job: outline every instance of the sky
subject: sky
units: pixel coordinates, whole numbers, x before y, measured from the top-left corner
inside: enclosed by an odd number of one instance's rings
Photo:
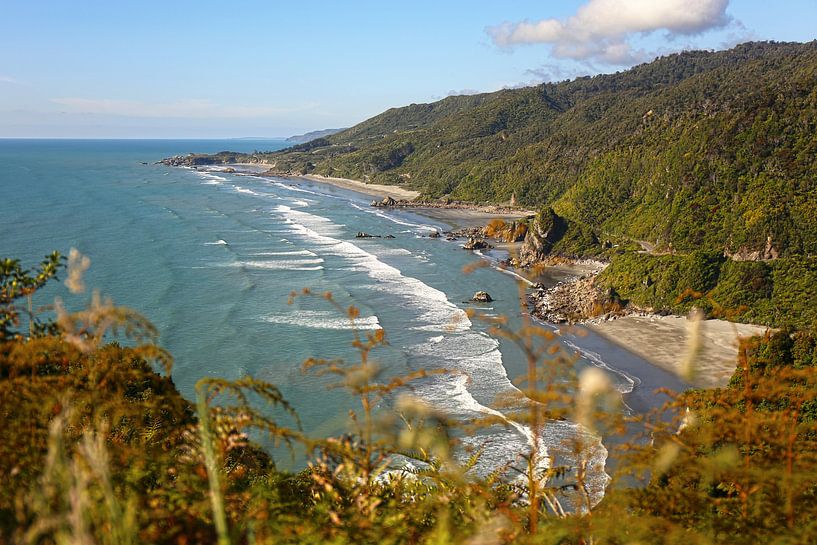
[[[434,101],[453,94],[468,94],[619,71],[662,55],[689,49],[724,49],[749,40],[810,41],[817,37],[817,0],[527,0],[414,0],[406,2],[315,0],[307,2],[176,0],[28,0],[1,0],[0,5],[0,137],[139,138],[219,138],[288,136],[318,129],[351,126],[392,107]]]

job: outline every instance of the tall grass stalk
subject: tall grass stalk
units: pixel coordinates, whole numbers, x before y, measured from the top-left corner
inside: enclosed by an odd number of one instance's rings
[[[196,407],[199,420],[199,426],[202,449],[209,486],[209,493],[212,507],[214,523],[217,535],[218,545],[230,545],[230,540],[227,523],[220,474],[220,468],[213,444],[213,439],[210,425],[209,410],[206,393],[206,384],[203,379],[196,383]]]

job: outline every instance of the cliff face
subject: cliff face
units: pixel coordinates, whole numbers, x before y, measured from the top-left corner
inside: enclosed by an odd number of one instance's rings
[[[767,237],[765,246],[761,249],[754,249],[743,247],[732,253],[726,251],[726,255],[730,258],[736,261],[764,261],[776,259],[780,256],[780,253],[774,245],[771,236]]]
[[[527,267],[551,258],[566,258],[570,259],[593,258],[606,258],[612,245],[609,241],[601,242],[595,233],[588,226],[578,222],[571,221],[559,215],[551,207],[545,207],[529,222],[524,241],[520,248],[519,253],[518,265]]]
[[[555,214],[551,208],[546,208],[538,213],[534,219],[529,223],[528,230],[519,252],[519,258],[521,266],[529,266],[545,259],[551,252],[556,244],[563,236],[567,228],[567,222]]]

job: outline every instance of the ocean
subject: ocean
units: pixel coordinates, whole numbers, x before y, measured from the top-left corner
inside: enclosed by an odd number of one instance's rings
[[[372,197],[307,180],[265,178],[208,170],[177,169],[155,164],[160,158],[191,152],[272,150],[284,147],[284,141],[230,140],[0,140],[0,257],[15,257],[32,266],[51,251],[76,248],[92,260],[85,284],[146,316],[161,331],[160,344],[174,355],[173,380],[190,400],[196,380],[206,376],[234,379],[250,375],[276,384],[299,413],[305,432],[314,437],[338,434],[348,429],[348,412],[359,406],[343,389],[331,387],[336,378],[303,372],[302,364],[308,357],[356,359],[351,322],[322,297],[299,297],[289,304],[290,293],[307,288],[318,294],[329,292],[342,309],[354,304],[361,312],[356,325],[361,334],[383,328],[388,343],[371,354],[387,377],[423,369],[448,371],[415,383],[411,395],[463,423],[492,414],[506,420],[506,424],[463,437],[464,444],[484,449],[478,471],[485,473],[516,458],[528,448],[531,430],[509,417],[509,409],[497,409],[498,400],[518,391],[512,380],[526,374],[526,361],[518,347],[490,333],[488,325],[465,315],[474,292],[486,289],[496,301],[476,308],[489,317],[507,316],[510,328],[521,323],[517,278],[488,265],[464,275],[463,268],[487,259],[461,249],[457,243],[426,236],[451,226],[409,211],[370,208]],[[654,407],[651,386],[675,386],[677,381],[607,341],[591,334],[562,339],[564,351],[577,354],[576,371],[593,364],[604,369],[634,411]],[[543,444],[554,452],[579,430],[573,422],[550,422],[543,431]],[[600,498],[608,478],[605,472],[606,448],[596,445],[591,476],[595,495]],[[54,286],[43,297],[62,296],[70,308],[81,309],[90,295],[71,296],[63,286]],[[395,238],[357,239],[358,231]],[[386,399],[377,410],[389,411],[394,400]],[[302,461],[282,459],[296,469]]]

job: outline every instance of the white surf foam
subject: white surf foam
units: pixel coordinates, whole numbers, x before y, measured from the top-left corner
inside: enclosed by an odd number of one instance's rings
[[[302,236],[312,244],[318,246],[314,250],[320,255],[332,255],[341,257],[355,267],[366,272],[375,282],[371,288],[398,296],[407,300],[407,306],[419,313],[416,322],[435,327],[441,331],[464,331],[469,329],[471,324],[464,312],[449,301],[444,293],[412,277],[405,276],[397,269],[381,261],[373,254],[350,242],[320,233],[316,230],[324,228],[327,220],[309,213],[279,205],[276,210],[292,221],[291,226],[294,232]]]
[[[468,413],[486,414],[505,419],[500,413],[479,403],[466,386],[470,376],[489,400],[499,392],[515,389],[505,372],[497,342],[486,335],[471,330],[471,323],[464,311],[449,301],[444,293],[413,277],[405,276],[397,269],[379,260],[376,256],[350,242],[323,235],[305,224],[319,225],[309,213],[279,206],[278,211],[293,221],[293,230],[321,248],[315,251],[321,255],[333,255],[340,256],[374,280],[371,289],[386,292],[401,299],[407,314],[411,313],[412,329],[445,333],[432,337],[433,343],[409,347],[409,353],[421,359],[426,356],[428,361],[440,361],[440,366],[453,370],[452,374],[420,385],[417,390],[425,401],[447,412],[459,414]],[[524,444],[510,450],[517,453],[524,446],[531,447],[533,434],[526,426],[508,421],[522,436]]]
[[[287,270],[305,271],[312,270],[322,270],[323,266],[324,260],[320,258],[314,259],[299,259],[277,260],[263,260],[241,261],[235,263],[236,266],[240,266],[249,269]]]
[[[621,378],[623,381],[616,385],[616,390],[623,394],[631,393],[635,387],[641,384],[641,380],[637,377],[629,374],[606,363],[598,353],[584,349],[569,340],[562,338],[564,344],[597,367],[605,370]]]
[[[430,231],[436,231],[440,230],[437,226],[421,223],[407,221],[385,212],[377,208],[369,207],[368,208],[361,206],[356,203],[350,203],[351,206],[366,213],[375,215],[382,218],[399,225]]]
[[[433,332],[423,343],[406,347],[411,363],[428,369],[443,368],[451,371],[415,385],[415,391],[423,401],[445,412],[466,420],[485,415],[495,417],[515,431],[505,449],[498,450],[500,458],[485,459],[478,471],[485,473],[494,470],[497,466],[519,461],[518,456],[532,449],[536,435],[529,427],[508,418],[502,412],[485,405],[492,403],[497,395],[514,394],[521,400],[523,396],[508,378],[497,341],[486,334],[472,329],[472,324],[464,311],[449,301],[445,293],[413,277],[404,275],[400,270],[380,260],[377,256],[350,242],[329,235],[333,226],[324,218],[285,206],[274,208],[289,224],[294,234],[303,238],[305,244],[320,256],[339,256],[353,269],[366,273],[373,281],[364,287],[400,299],[400,306],[412,330]],[[547,444],[549,440],[547,426],[540,432],[538,468],[543,469],[549,465]],[[607,452],[597,439],[601,460],[601,474],[597,480],[605,484],[607,477],[603,472],[603,462]]]
[[[208,245],[228,245],[228,243],[222,239],[220,239],[214,242],[206,242],[203,244]]]
[[[309,190],[295,185],[275,181],[271,183],[276,186],[290,191],[309,194],[321,197],[322,198],[332,198],[339,199],[339,197],[332,195]]]
[[[279,205],[272,208],[272,212],[283,213],[285,223],[291,226],[296,224],[311,230],[319,230],[328,235],[332,235],[336,236],[342,233],[343,224],[337,224],[325,217],[298,211],[289,206],[283,205]],[[334,243],[338,240],[330,237],[328,239]],[[297,224],[295,219],[297,216]]]
[[[301,249],[303,250],[278,251],[258,252],[249,254],[247,255],[260,257],[265,256],[311,256],[316,257],[318,255],[308,250]]]
[[[383,247],[376,250],[378,256],[409,256],[413,255],[409,250],[402,248],[391,248]]]
[[[260,194],[252,190],[236,185],[234,186],[233,186],[236,191],[241,193],[248,194],[256,196],[259,196]]]
[[[222,183],[228,179],[221,176],[216,175],[209,172],[201,171],[194,171],[204,181],[200,182],[205,185],[218,185]]]
[[[263,318],[266,322],[277,324],[282,324],[317,329],[342,330],[373,330],[382,329],[377,316],[373,316],[359,317],[353,321],[340,315],[336,312],[326,311],[313,311],[299,310],[296,312],[292,312],[270,315]]]

